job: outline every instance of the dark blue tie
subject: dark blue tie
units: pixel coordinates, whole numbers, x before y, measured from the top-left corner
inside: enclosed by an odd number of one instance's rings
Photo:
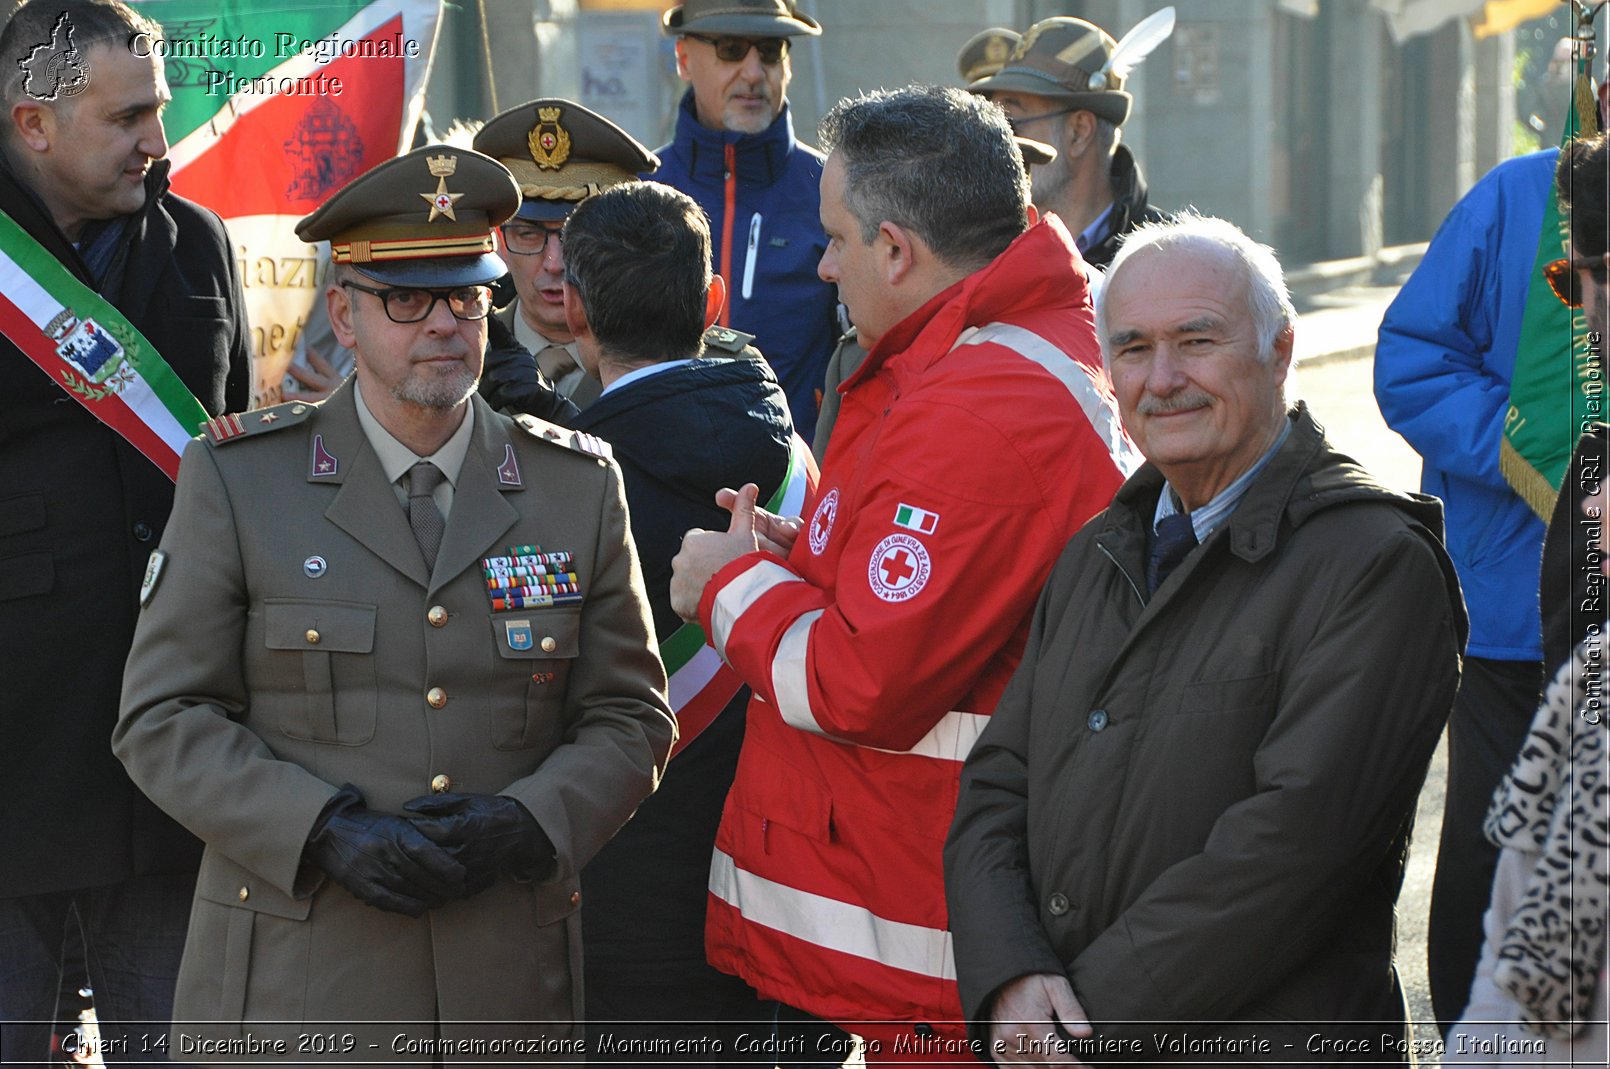
[[[1147,579],[1148,593],[1154,593],[1178,565],[1198,543],[1189,514],[1181,512],[1168,515],[1160,521],[1154,534],[1147,565]]]

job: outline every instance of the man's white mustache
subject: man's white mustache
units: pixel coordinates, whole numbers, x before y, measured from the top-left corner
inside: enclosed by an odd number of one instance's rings
[[[1214,398],[1200,391],[1163,398],[1152,395],[1145,396],[1137,406],[1137,411],[1143,415],[1166,414],[1211,406]]]

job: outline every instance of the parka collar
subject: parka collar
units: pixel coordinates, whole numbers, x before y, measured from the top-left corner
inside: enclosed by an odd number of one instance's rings
[[[794,133],[789,105],[785,102],[777,117],[767,129],[757,134],[743,134],[725,130],[712,130],[699,123],[695,109],[693,92],[690,88],[684,95],[678,111],[674,144],[687,146],[689,174],[695,181],[719,184],[724,181],[726,169],[725,151],[728,145],[733,145],[736,157],[735,176],[738,185],[761,187],[771,186],[785,175],[789,157],[797,145]]]

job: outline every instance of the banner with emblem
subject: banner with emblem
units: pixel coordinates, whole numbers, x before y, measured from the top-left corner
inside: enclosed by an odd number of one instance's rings
[[[669,678],[668,700],[678,722],[678,737],[671,753],[673,758],[710,725],[745,684],[709,644],[701,627],[696,624],[685,624],[660,644],[660,653]],[[818,471],[809,447],[796,433],[792,438],[790,464],[783,482],[763,507],[768,511],[781,516],[799,516],[818,479]]]
[[[0,331],[77,401],[175,480],[183,447],[207,419],[206,411],[156,350],[118,310],[83,283],[13,220],[0,212]]]
[[[1545,523],[1550,516],[1577,438],[1602,413],[1603,370],[1591,345],[1583,310],[1569,308],[1554,296],[1543,270],[1553,260],[1571,257],[1569,218],[1551,184],[1522,319],[1500,449],[1500,471],[1513,488]],[[1577,71],[1561,144],[1567,144],[1581,132],[1597,132],[1598,124],[1585,47],[1577,40]],[[1586,31],[1591,35],[1591,14]]]
[[[131,48],[162,56],[173,99],[164,115],[174,191],[216,211],[229,227],[241,276],[254,342],[254,406],[278,402],[286,366],[318,292],[315,249],[294,237],[294,224],[347,182],[409,147],[423,107],[425,81],[441,19],[441,0],[134,0],[133,6],[162,26],[160,39],[131,41]]]

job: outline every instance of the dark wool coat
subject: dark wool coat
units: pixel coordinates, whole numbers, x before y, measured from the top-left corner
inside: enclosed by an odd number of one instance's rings
[[[0,748],[8,757],[12,806],[0,828],[0,898],[109,884],[137,874],[195,870],[200,844],[143,798],[109,750],[123,670],[135,623],[137,594],[149,554],[162,537],[173,499],[173,483],[157,467],[95,417],[4,338],[0,338],[0,643],[9,679],[0,700]],[[245,410],[249,401],[250,351],[236,256],[218,216],[167,191],[167,161],[156,161],[147,178],[145,207],[131,216],[101,292],[146,337],[210,414]],[[78,252],[10,171],[0,164],[0,207],[88,286],[95,287]]]

